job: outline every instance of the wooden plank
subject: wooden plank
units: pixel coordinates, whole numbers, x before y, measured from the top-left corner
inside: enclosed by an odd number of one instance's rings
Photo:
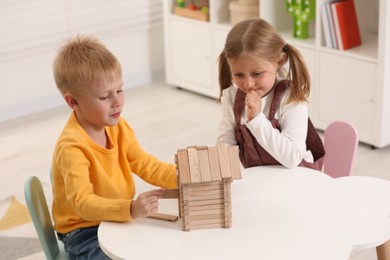
[[[203,146],[204,147],[198,147],[199,162],[201,178],[202,182],[207,182],[212,181],[211,174],[210,165],[209,161],[208,148]]]
[[[224,225],[225,223],[224,227],[226,228],[230,228],[232,225],[232,224],[231,220],[226,221],[225,219],[225,221]]]
[[[178,220],[178,216],[168,214],[158,213],[154,213],[154,214],[147,217],[147,218],[151,219],[167,221],[172,222],[176,222]]]
[[[219,182],[218,184],[206,185],[200,186],[196,186],[188,187],[188,192],[193,193],[198,192],[198,193],[210,191],[217,190],[223,190],[223,182]]]
[[[209,152],[209,157],[211,176],[212,180],[222,180],[220,167],[219,160],[218,149],[215,145],[214,147],[210,147],[208,148]]]
[[[224,192],[224,189],[222,188],[218,188],[220,189],[201,190],[194,191],[190,190],[188,192],[189,196],[193,197],[196,196],[206,196],[210,195],[211,196],[216,194],[220,194]]]
[[[182,223],[182,229],[185,231],[189,231],[190,223],[190,218],[188,210],[185,209],[184,212],[186,214],[183,214]]]
[[[230,164],[231,174],[233,179],[242,179],[241,170],[241,163],[239,159],[239,148],[236,144],[235,146],[232,146],[228,147],[229,160]]]
[[[182,196],[180,197],[182,198],[181,201],[184,202],[180,204],[180,215],[182,219],[182,230],[185,231],[189,231],[189,209],[188,204],[185,203],[185,199],[184,199],[187,195],[188,192],[186,188],[184,187],[181,191]]]
[[[225,226],[225,222],[223,218],[221,219],[210,219],[196,220],[192,220],[191,218],[191,224],[189,225],[194,226],[202,225],[217,224],[224,224]]]
[[[193,183],[202,182],[201,176],[200,174],[199,161],[198,150],[195,148],[189,148],[187,149],[188,155],[189,167],[190,171],[191,181]]]
[[[224,212],[225,228],[227,228],[231,227],[232,220],[231,222],[232,217],[231,200],[231,185],[230,180],[225,179],[224,182],[224,186],[223,184],[225,196],[224,199]]]
[[[190,202],[195,201],[206,200],[223,199],[224,197],[224,193],[222,192],[218,194],[207,195],[205,196],[189,196],[187,200]]]
[[[189,210],[192,211],[206,210],[217,209],[224,209],[225,211],[225,207],[224,204],[221,203],[221,204],[202,205],[189,205]]]
[[[190,228],[192,230],[201,229],[205,229],[220,228],[224,228],[225,226],[225,224],[223,223],[220,223],[216,224],[211,224],[195,225],[190,225],[189,229]]]
[[[191,207],[191,206],[204,205],[211,205],[224,203],[224,199],[222,198],[218,199],[211,199],[207,200],[193,201],[187,201],[186,204]]]
[[[181,197],[184,204],[186,201],[188,201],[189,197],[188,192],[188,186],[183,186],[181,190]]]
[[[182,184],[191,183],[191,178],[189,164],[188,159],[188,155],[187,150],[183,149],[179,149],[177,153],[177,162],[179,174],[180,183]]]
[[[201,200],[205,200],[224,199],[227,197],[231,196],[231,192],[230,194],[229,191],[225,191],[222,189],[214,191],[205,193],[206,192],[196,193],[187,193],[183,196],[183,200],[187,202],[197,201]]]
[[[182,200],[183,195],[182,197],[183,191],[183,187],[179,185],[179,197],[177,201],[178,204],[179,218],[182,218],[182,211],[181,207],[183,199]]]
[[[230,183],[229,179],[225,179],[224,183],[223,184],[223,190],[226,195],[228,195],[225,197],[230,199],[231,197],[231,181]]]
[[[215,181],[204,183],[194,183],[183,185],[184,186],[190,190],[194,190],[213,189],[217,189],[219,185],[220,188],[222,184],[223,186],[223,182],[220,180],[217,181]]]
[[[183,189],[180,191],[181,195],[181,199],[184,204],[187,200],[188,202],[188,191],[184,186]]]
[[[159,196],[159,199],[166,199],[179,198],[179,189],[165,189],[164,194]]]
[[[228,145],[225,143],[220,143],[216,146],[218,147],[219,163],[220,163],[221,175],[222,178],[228,178],[232,177],[231,171],[230,170],[230,166],[228,149]]]
[[[209,214],[207,215],[201,215],[191,216],[191,221],[193,220],[197,220],[214,219],[224,219],[224,214]]]
[[[195,211],[191,211],[189,212],[189,216],[197,216],[202,215],[219,214],[225,214],[225,211],[222,207],[222,209],[217,209],[205,210]]]

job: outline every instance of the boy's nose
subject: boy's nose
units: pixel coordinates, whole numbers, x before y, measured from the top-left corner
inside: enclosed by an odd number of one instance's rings
[[[112,104],[114,108],[115,107],[119,107],[121,104],[121,103],[119,95],[114,95]]]

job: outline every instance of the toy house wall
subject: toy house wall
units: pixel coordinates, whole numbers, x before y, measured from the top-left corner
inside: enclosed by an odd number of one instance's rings
[[[216,181],[214,182],[186,185],[181,187],[180,202],[180,211],[182,219],[182,226],[183,230],[187,231],[195,229],[216,228],[231,227],[231,181]]]

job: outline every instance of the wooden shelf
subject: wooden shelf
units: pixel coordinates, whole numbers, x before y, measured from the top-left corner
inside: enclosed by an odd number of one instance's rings
[[[316,128],[323,130],[332,122],[338,120],[348,121],[357,127],[361,142],[369,144],[375,147],[383,147],[390,144],[390,117],[386,115],[390,108],[390,94],[386,87],[390,84],[390,78],[387,73],[390,69],[390,51],[385,47],[389,45],[390,5],[384,0],[354,0],[362,41],[362,45],[343,51],[326,47],[320,16],[320,9],[325,0],[316,0],[316,18],[309,23],[309,38],[303,40],[293,37],[293,21],[291,15],[285,10],[286,0],[259,1],[259,16],[273,25],[286,41],[298,49],[305,60],[311,77],[312,85],[308,106],[310,116]],[[168,83],[205,95],[217,98],[219,94],[218,71],[218,58],[224,47],[226,38],[231,28],[231,21],[232,17],[229,5],[233,0],[209,0],[209,15],[203,14],[199,11],[194,11],[183,8],[175,8],[175,0],[168,0],[164,2],[165,42],[166,64],[166,78]]]
[[[208,14],[203,12],[200,10],[190,10],[189,8],[179,7],[175,7],[174,10],[174,14],[180,16],[187,17],[193,19],[204,21],[209,21],[209,16]]]

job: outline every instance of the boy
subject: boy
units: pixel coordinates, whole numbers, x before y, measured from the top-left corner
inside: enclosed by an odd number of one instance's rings
[[[121,65],[114,55],[103,45],[97,40],[91,37],[78,36],[71,39],[60,50],[53,64],[54,75],[56,84],[67,104],[73,111],[58,140],[54,151],[52,165],[53,191],[53,206],[52,213],[57,233],[71,259],[108,259],[99,246],[97,238],[97,228],[101,221],[126,221],[140,217],[145,217],[156,212],[158,208],[158,196],[164,193],[164,189],[156,189],[140,194],[137,199],[133,199],[135,189],[132,173],[136,174],[149,183],[165,188],[175,188],[177,180],[175,165],[161,162],[144,151],[136,140],[133,130],[120,115],[124,104],[122,73]]]

